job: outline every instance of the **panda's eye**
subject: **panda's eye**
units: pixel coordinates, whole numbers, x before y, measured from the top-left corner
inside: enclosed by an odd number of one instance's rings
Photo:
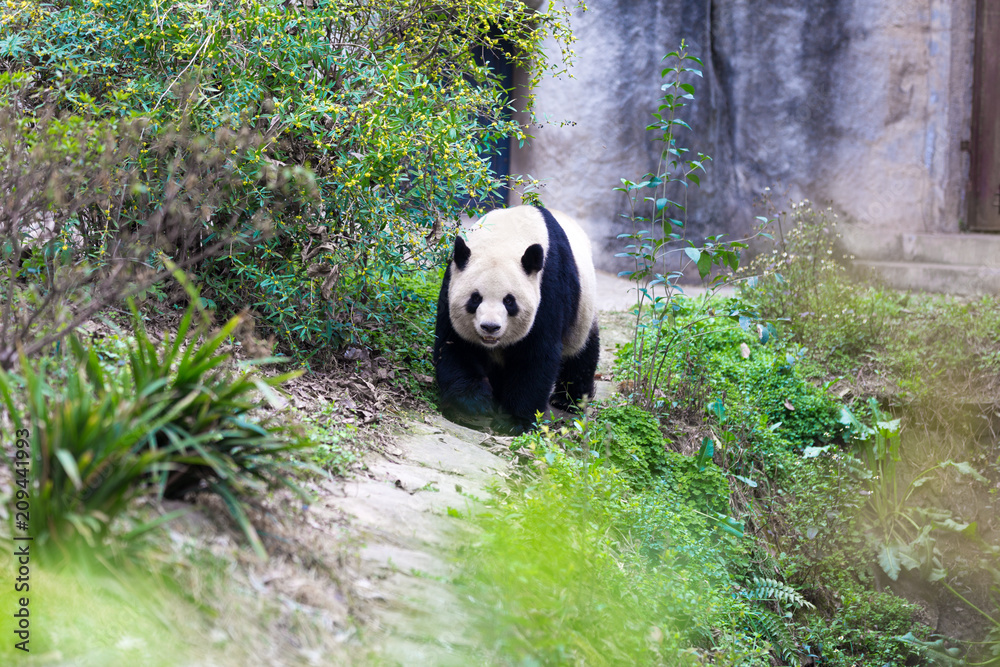
[[[503,304],[507,311],[509,316],[513,317],[517,314],[519,310],[516,299],[513,295],[509,294],[503,298]]]
[[[466,311],[471,314],[475,313],[479,306],[483,300],[481,296],[478,291],[472,294],[469,298],[466,304]]]

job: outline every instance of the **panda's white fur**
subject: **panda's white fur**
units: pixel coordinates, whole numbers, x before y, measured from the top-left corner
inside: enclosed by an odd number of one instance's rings
[[[544,257],[548,255],[549,241],[547,228],[541,212],[531,205],[494,210],[464,229],[471,256],[467,266],[460,270],[452,261],[449,294],[449,315],[456,333],[468,342],[488,348],[511,346],[527,336],[534,324],[545,268],[527,275],[520,260],[526,249],[536,244],[542,247]],[[562,356],[566,358],[577,354],[585,345],[596,318],[596,281],[590,241],[580,226],[571,217],[556,211],[550,211],[567,236],[579,276],[580,294],[576,318],[564,337]],[[502,300],[508,295],[514,296],[520,315],[511,319]],[[467,312],[466,306],[475,291],[483,299],[473,315]]]
[[[568,238],[576,264],[580,283],[580,297],[577,317],[572,328],[564,340],[564,356],[572,356],[582,349],[586,342],[592,328],[595,324],[597,312],[596,276],[592,256],[592,248],[588,236],[575,220],[560,212],[552,211],[553,215],[560,224]]]

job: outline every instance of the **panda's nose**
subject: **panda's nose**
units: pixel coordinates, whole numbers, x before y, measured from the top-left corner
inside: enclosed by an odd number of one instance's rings
[[[500,324],[490,323],[483,323],[479,326],[484,332],[489,334],[493,334],[500,330],[501,326]]]

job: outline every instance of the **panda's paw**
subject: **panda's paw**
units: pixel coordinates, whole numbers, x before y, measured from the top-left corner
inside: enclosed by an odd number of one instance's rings
[[[491,421],[491,429],[495,435],[510,436],[517,436],[532,430],[534,426],[534,421],[517,418],[507,413],[501,412],[497,412]]]
[[[550,405],[562,411],[574,414],[581,414],[580,403],[565,393],[556,392],[550,399]]]
[[[551,406],[565,412],[574,412],[576,409],[574,405],[567,400],[553,396],[550,402]]]
[[[459,410],[443,408],[441,413],[446,419],[460,426],[474,430],[484,432],[488,432],[492,427],[493,418],[488,414],[469,414]]]

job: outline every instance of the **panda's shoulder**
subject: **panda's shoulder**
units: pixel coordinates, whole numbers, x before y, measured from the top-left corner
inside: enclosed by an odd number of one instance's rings
[[[585,249],[585,253],[589,258],[591,244],[588,235],[577,221],[569,215],[563,212],[551,209],[547,210],[558,224],[567,238],[570,246],[575,254]]]

